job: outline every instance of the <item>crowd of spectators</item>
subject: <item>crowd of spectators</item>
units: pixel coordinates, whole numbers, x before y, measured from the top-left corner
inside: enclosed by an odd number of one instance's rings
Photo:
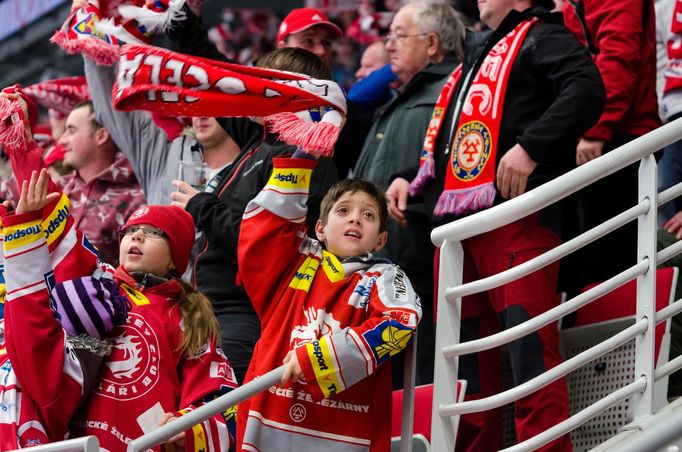
[[[438,255],[429,237],[433,227],[500,204],[596,158],[679,116],[681,3],[670,0],[602,0],[405,0],[361,0],[355,10],[294,9],[282,17],[270,10],[224,8],[217,26],[203,28],[200,2],[127,2],[135,6],[112,23],[145,41],[151,32],[165,33],[176,56],[195,56],[192,77],[207,86],[212,70],[234,70],[218,96],[230,96],[259,77],[291,73],[287,95],[259,85],[263,107],[231,105],[229,111],[246,113],[223,117],[219,108],[198,110],[204,98],[178,95],[161,80],[179,86],[184,82],[176,59],[160,69],[164,57],[140,45],[152,70],[146,100],[179,106],[120,108],[142,60],[121,56],[120,65],[102,64],[109,48],[84,49],[84,77],[55,80],[31,87],[12,87],[0,93],[0,139],[8,160],[0,181],[5,239],[7,318],[0,326],[0,375],[15,377],[32,412],[8,423],[0,420],[0,433],[12,430],[13,440],[0,439],[0,450],[59,439],[67,432],[98,435],[109,450],[124,450],[126,442],[285,362],[286,368],[281,384],[240,407],[235,421],[233,410],[171,440],[186,449],[226,450],[235,440],[239,450],[342,450],[349,445],[387,451],[386,411],[391,388],[401,388],[402,367],[385,361],[397,361],[419,323],[416,384],[432,383],[435,346],[435,295]],[[557,205],[464,242],[464,281],[486,277],[525,262],[635,204],[637,168],[632,165]],[[557,305],[559,289],[576,295],[588,283],[606,279],[634,262],[634,224],[574,255],[503,287],[463,299],[461,338],[469,341],[513,327]],[[37,307],[34,314],[43,338],[53,338],[50,367],[76,396],[61,397],[69,416],[85,405],[69,426],[43,405],[13,341],[20,311],[16,300],[27,296]],[[73,308],[71,296],[83,304],[106,303],[123,311],[104,333],[113,337],[108,356],[98,356],[99,376],[95,377],[68,331],[46,313],[64,308],[69,321],[87,311],[84,336],[93,336],[86,324],[101,324],[90,309]],[[523,441],[569,417],[567,383],[562,379],[516,403],[516,436]],[[555,323],[508,346],[514,385],[520,385],[562,362]],[[501,389],[499,350],[462,357],[459,376],[468,381],[466,399],[483,398]],[[500,411],[461,416],[458,450],[496,450],[502,447]],[[308,134],[306,144],[274,130],[277,115],[266,110],[277,96],[288,106],[304,98],[318,103],[286,119]],[[108,9],[86,0],[73,0],[72,31],[92,30]],[[660,211],[661,241],[669,243],[682,237],[682,217],[671,204]],[[677,143],[666,149],[661,160],[662,189],[679,181]],[[674,319],[672,356],[682,353],[682,323]],[[568,434],[546,446],[552,450],[572,450]],[[21,267],[36,255],[44,261],[21,277]],[[334,136],[324,145],[316,129]],[[108,420],[102,412],[125,406]],[[110,24],[86,39],[118,28]],[[41,428],[23,429],[21,422],[33,422]]]

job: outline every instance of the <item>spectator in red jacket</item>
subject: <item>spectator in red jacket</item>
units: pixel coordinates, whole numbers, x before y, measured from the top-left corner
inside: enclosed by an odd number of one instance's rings
[[[576,151],[576,165],[582,165],[660,126],[655,88],[656,80],[655,27],[653,2],[642,0],[571,0],[564,3],[564,20],[566,25],[590,51],[603,79],[607,94],[607,99],[604,111],[596,125],[585,133],[578,143]],[[580,191],[577,196],[581,233],[635,205],[637,197],[637,164],[634,164]],[[636,223],[632,222],[587,247],[577,258],[582,276],[576,289],[587,283],[606,279],[636,262]]]

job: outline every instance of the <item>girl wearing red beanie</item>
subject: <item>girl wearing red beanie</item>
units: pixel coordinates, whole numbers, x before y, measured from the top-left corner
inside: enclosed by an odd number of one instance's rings
[[[229,362],[219,347],[217,322],[207,299],[177,277],[186,269],[195,232],[192,217],[183,210],[173,206],[148,206],[135,211],[121,230],[120,255],[121,265],[113,271],[113,286],[126,300],[129,308],[126,320],[111,332],[112,350],[99,368],[95,383],[78,416],[70,425],[70,437],[93,435],[99,439],[101,448],[112,452],[125,451],[130,441],[187,412],[215,396],[236,387],[236,380]],[[175,438],[173,442],[187,450],[203,449],[209,452],[227,450],[234,436],[234,413],[219,414]],[[85,331],[98,330],[102,321],[91,308],[75,309],[70,302],[79,289],[69,284],[58,284],[51,293],[52,299],[66,310],[59,311],[62,321]],[[58,225],[41,221],[40,212],[32,212],[37,217],[13,226],[10,242],[16,238],[17,254],[32,252],[33,248],[25,250],[27,233],[50,240],[50,228],[57,229]],[[32,175],[32,191],[48,207],[65,197],[50,193],[56,187],[48,181],[47,173],[42,171],[36,182],[37,172]],[[93,268],[75,254],[68,264],[73,273],[89,274]],[[26,121],[24,141],[29,145],[15,148],[13,154],[20,161],[33,144],[30,127]],[[26,106],[21,97],[4,95],[2,101],[20,103],[12,109],[26,115]],[[66,208],[61,211],[63,224],[72,224],[67,200]],[[85,248],[92,249],[83,235],[77,235]],[[90,287],[90,292],[99,297],[100,289]],[[83,397],[89,393],[84,389],[76,395]],[[13,122],[8,126],[17,126],[11,118],[1,118]],[[50,260],[56,259],[50,246]],[[2,139],[3,124],[0,124],[0,143]]]

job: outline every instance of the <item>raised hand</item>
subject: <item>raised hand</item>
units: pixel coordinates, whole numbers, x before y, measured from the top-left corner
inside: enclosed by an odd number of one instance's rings
[[[48,193],[49,183],[50,179],[46,169],[42,169],[38,175],[38,171],[33,171],[31,175],[30,181],[23,181],[20,196],[16,210],[16,214],[21,214],[29,212],[41,211],[47,205],[60,196],[59,192]]]

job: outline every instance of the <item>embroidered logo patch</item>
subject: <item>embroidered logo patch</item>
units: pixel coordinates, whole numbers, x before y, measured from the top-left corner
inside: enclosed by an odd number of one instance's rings
[[[159,369],[160,357],[158,340],[155,333],[142,317],[135,313],[129,313],[128,322],[117,329],[119,335],[115,337],[111,354],[100,371],[100,381],[96,391],[100,395],[117,400],[129,400],[137,398],[149,392],[159,380]]]
[[[453,148],[455,153],[455,158],[452,159],[452,169],[454,176],[463,181],[469,181],[476,178],[483,170],[489,158],[492,148],[490,131],[487,126],[483,123],[479,121],[472,121],[461,126],[454,140]]]
[[[404,326],[394,321],[385,321],[363,334],[363,338],[366,340],[372,351],[378,364],[383,362],[401,351],[406,347],[412,336],[412,329]]]

